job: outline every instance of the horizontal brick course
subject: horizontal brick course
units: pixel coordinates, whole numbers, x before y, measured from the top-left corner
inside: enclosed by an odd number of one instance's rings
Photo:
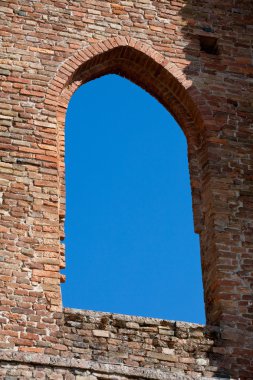
[[[236,2],[215,0],[137,0],[104,0],[43,0],[39,1],[3,0],[0,5],[1,41],[0,64],[1,95],[0,106],[0,242],[1,246],[0,293],[0,348],[11,356],[2,358],[0,377],[4,378],[97,379],[155,378],[163,379],[175,376],[193,378],[223,375],[245,380],[253,378],[253,312],[252,305],[253,201],[252,78],[252,0]],[[178,121],[187,138],[195,230],[200,235],[202,264],[207,322],[219,334],[209,339],[202,327],[188,327],[172,322],[161,323],[155,321],[100,315],[62,310],[60,283],[65,277],[58,272],[65,266],[64,247],[59,240],[64,238],[65,200],[64,179],[64,122],[69,99],[80,85],[107,73],[114,73],[125,76],[146,90],[165,106]],[[218,42],[217,52],[209,55],[203,44],[210,39]],[[89,360],[93,363],[79,368],[77,362],[68,370],[71,360]],[[108,318],[112,323],[111,327],[103,328]],[[103,369],[99,370],[99,363],[104,360]],[[42,358],[33,361],[32,354]],[[114,368],[124,365],[121,372]],[[49,355],[54,358],[49,366]]]

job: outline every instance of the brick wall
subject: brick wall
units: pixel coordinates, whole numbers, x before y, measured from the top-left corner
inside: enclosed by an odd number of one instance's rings
[[[202,264],[207,321],[220,335],[213,340],[221,363],[217,366],[228,376],[243,379],[253,379],[253,260],[253,222],[252,115],[253,111],[252,80],[252,23],[253,5],[251,0],[188,0],[137,0],[102,1],[98,0],[43,0],[39,1],[5,0],[0,1],[1,38],[0,73],[1,78],[0,123],[1,176],[0,180],[1,220],[0,235],[1,243],[0,294],[0,347],[5,356],[6,366],[11,365],[6,356],[19,355],[32,363],[31,355],[57,355],[62,342],[61,330],[66,316],[62,311],[60,284],[65,279],[59,272],[64,266],[64,245],[60,243],[64,236],[65,203],[64,182],[64,123],[66,110],[70,97],[79,85],[107,73],[115,73],[125,76],[151,93],[174,115],[187,137],[195,229],[200,235]],[[145,359],[143,368],[149,357],[146,351],[141,354]],[[181,368],[182,374],[191,369]]]
[[[155,319],[69,309],[64,309],[60,331],[56,334],[51,336],[51,341],[54,342],[53,348],[46,346],[44,353],[40,355],[14,352],[8,352],[0,354],[0,362],[2,359],[2,371],[0,375],[13,376],[18,375],[22,378],[40,378],[75,379],[80,375],[92,375],[91,379],[119,379],[123,378],[172,379],[178,379],[217,378],[226,376],[226,369],[222,368],[222,356],[220,352],[220,330],[216,328],[208,328],[195,324]],[[69,377],[65,377],[66,371],[69,371]],[[40,373],[44,371],[44,377]]]

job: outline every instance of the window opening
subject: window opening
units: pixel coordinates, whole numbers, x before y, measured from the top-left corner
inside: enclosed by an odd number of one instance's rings
[[[194,234],[192,209],[187,157],[187,149],[185,136],[173,118],[164,107],[145,91],[131,82],[116,75],[107,75],[80,87],[72,97],[68,109],[66,119],[66,215],[65,232],[67,281],[62,286],[64,306],[76,308],[187,321],[205,323],[198,234]]]

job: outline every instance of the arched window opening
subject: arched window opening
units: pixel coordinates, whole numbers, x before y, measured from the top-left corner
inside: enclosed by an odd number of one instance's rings
[[[64,306],[85,309],[205,323],[198,234],[194,234],[191,196],[187,155],[187,146],[185,136],[173,118],[164,107],[145,91],[131,82],[116,75],[107,75],[81,86],[73,95],[69,104],[66,120],[66,219],[65,226],[66,240],[66,268],[67,280],[62,289]]]

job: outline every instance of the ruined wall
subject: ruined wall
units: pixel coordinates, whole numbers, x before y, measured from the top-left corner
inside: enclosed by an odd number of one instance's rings
[[[77,353],[75,343],[83,333],[89,335],[89,324],[82,324],[88,328],[77,331],[67,323],[66,312],[62,311],[60,284],[64,279],[59,270],[64,267],[64,246],[61,242],[64,236],[65,202],[64,177],[64,120],[69,99],[78,86],[107,73],[115,73],[125,76],[151,93],[173,114],[187,137],[195,229],[200,236],[206,312],[209,329],[218,332],[213,338],[213,343],[197,342],[203,349],[203,357],[187,351],[193,363],[182,363],[186,349],[177,350],[175,363],[160,359],[163,352],[163,338],[154,325],[147,334],[147,339],[158,339],[157,347],[150,343],[156,358],[148,355],[149,348],[140,351],[138,360],[113,356],[114,349],[106,336],[97,342],[98,357],[93,351],[94,347],[86,347],[91,356],[92,369],[103,356],[104,373],[113,375],[109,358],[114,357],[114,365],[122,366],[122,359],[130,360],[126,366],[132,370],[127,374],[123,372],[117,376],[148,378],[148,373],[135,375],[135,361],[140,368],[152,367],[152,377],[161,370],[165,377],[176,368],[179,376],[187,376],[191,370],[195,377],[220,375],[243,379],[253,379],[253,260],[253,203],[252,199],[253,161],[252,115],[253,111],[252,82],[252,23],[253,5],[251,0],[159,0],[116,0],[57,0],[2,0],[0,4],[1,38],[0,73],[1,77],[0,124],[1,175],[0,182],[1,205],[0,216],[1,261],[0,276],[0,343],[2,366],[10,371],[40,371],[44,373],[33,377],[62,378],[67,363],[78,370],[77,362],[72,366],[63,353],[80,355],[80,361],[84,360],[85,350]],[[116,329],[116,340],[130,342],[129,338]],[[203,368],[198,370],[198,359],[204,359]],[[134,335],[139,336],[143,331],[141,326]],[[87,365],[82,371],[90,371]],[[183,346],[185,337],[180,337]]]
[[[220,330],[216,328],[205,328],[201,325],[156,319],[68,309],[64,309],[61,327],[58,333],[50,337],[54,345],[46,347],[43,355],[33,355],[14,352],[7,352],[1,356],[2,362],[0,375],[13,376],[18,375],[22,378],[42,378],[73,379],[79,379],[78,376],[93,376],[89,380],[102,379],[140,378],[157,379],[183,379],[210,378],[214,376],[226,376],[226,369],[222,367],[222,355],[220,355]]]

